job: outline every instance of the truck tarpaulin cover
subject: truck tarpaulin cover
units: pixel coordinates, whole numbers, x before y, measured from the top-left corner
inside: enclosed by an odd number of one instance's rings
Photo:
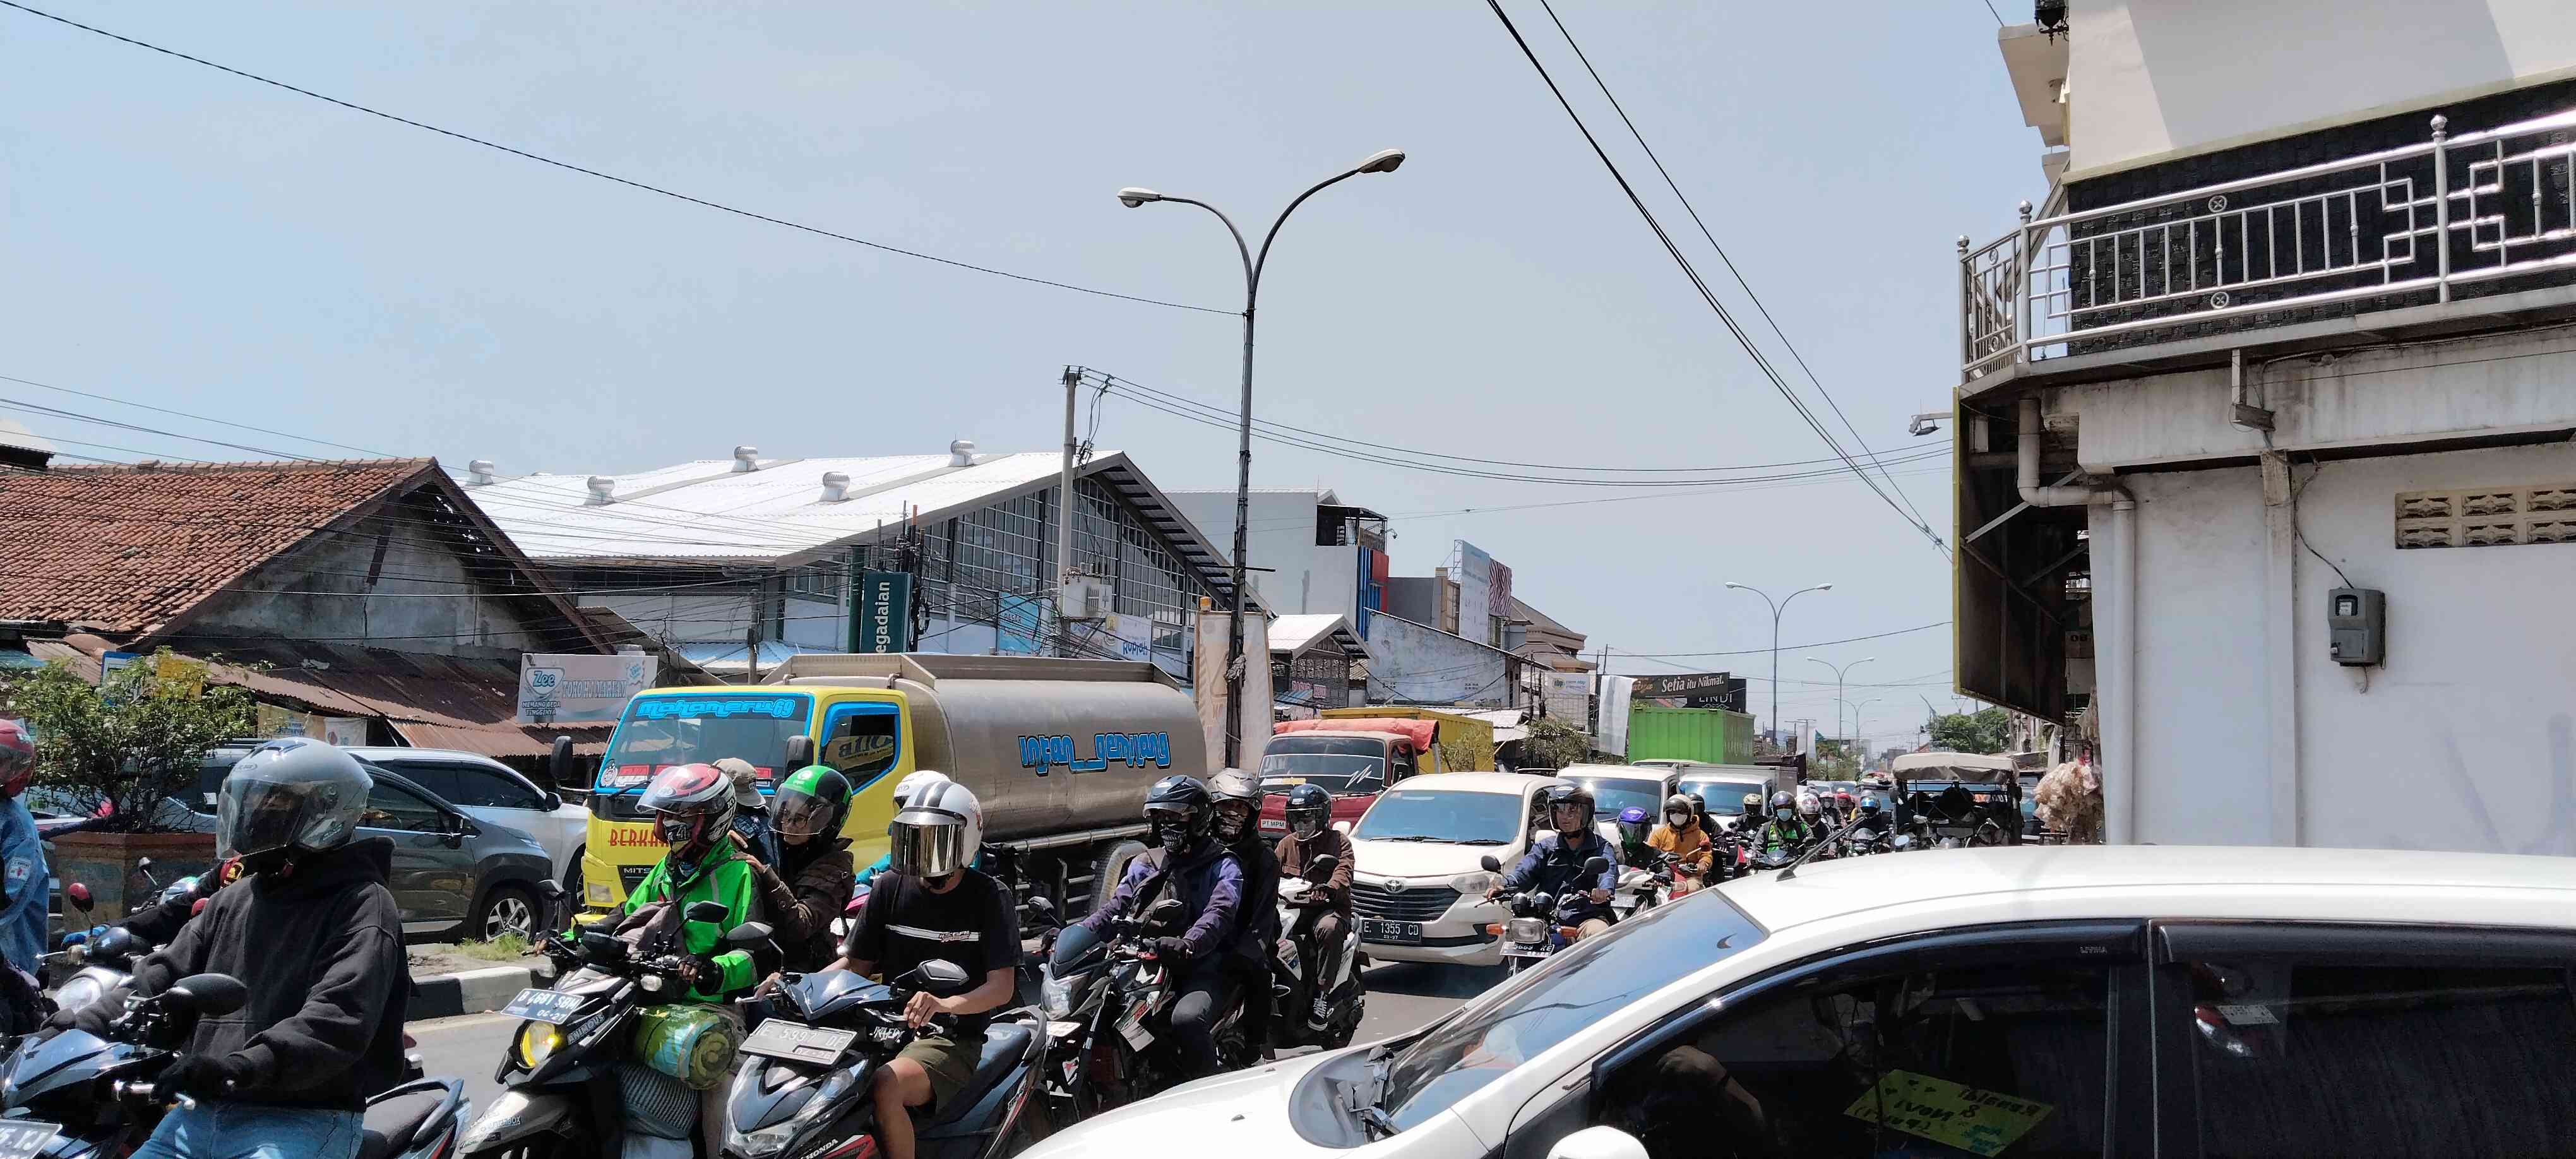
[[[1437,729],[1437,721],[1394,718],[1334,718],[1280,721],[1274,726],[1274,735],[1306,731],[1369,732],[1393,733],[1406,736],[1417,754],[1430,751]]]

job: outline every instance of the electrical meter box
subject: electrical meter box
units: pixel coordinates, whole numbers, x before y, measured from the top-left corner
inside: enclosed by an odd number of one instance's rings
[[[2329,612],[2330,654],[2336,663],[2347,666],[2375,666],[2384,663],[2386,630],[2384,593],[2377,589],[2333,588],[2329,593]]]

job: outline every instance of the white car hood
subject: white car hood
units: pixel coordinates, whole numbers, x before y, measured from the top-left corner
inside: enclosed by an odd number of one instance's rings
[[[1480,870],[1480,858],[1488,855],[1495,856],[1507,866],[1520,855],[1512,847],[1418,842],[1354,841],[1354,874],[1371,877],[1443,877]]]
[[[1193,1154],[1280,1154],[1292,1151],[1322,1151],[1302,1140],[1286,1120],[1287,1098],[1299,1079],[1335,1052],[1284,1060],[1189,1083],[1152,1098],[1101,1114],[1032,1146],[1022,1154],[1025,1159],[1125,1159],[1180,1150]]]

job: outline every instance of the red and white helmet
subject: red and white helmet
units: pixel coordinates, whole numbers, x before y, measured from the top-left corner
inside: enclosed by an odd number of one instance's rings
[[[24,790],[34,773],[36,762],[36,750],[32,739],[23,727],[11,720],[0,719],[0,796],[14,797]]]
[[[653,814],[656,833],[680,861],[690,862],[702,855],[730,829],[737,807],[731,776],[710,764],[695,763],[671,767],[655,774],[639,801],[640,809]]]

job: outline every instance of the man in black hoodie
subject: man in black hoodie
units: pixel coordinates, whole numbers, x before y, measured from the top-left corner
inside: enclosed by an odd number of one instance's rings
[[[359,1151],[364,1100],[398,1083],[403,1069],[401,1039],[408,979],[398,910],[387,887],[392,847],[385,839],[352,840],[373,783],[361,764],[334,745],[286,738],[256,749],[228,774],[219,797],[219,856],[240,858],[248,880],[239,888],[218,889],[170,945],[137,965],[132,992],[151,996],[192,973],[225,973],[245,983],[249,1002],[234,1014],[204,1019],[159,1082],[195,1098],[195,1108],[173,1108],[134,1159],[352,1159]],[[123,991],[76,1013],[72,1024],[99,1034],[123,1002]]]

